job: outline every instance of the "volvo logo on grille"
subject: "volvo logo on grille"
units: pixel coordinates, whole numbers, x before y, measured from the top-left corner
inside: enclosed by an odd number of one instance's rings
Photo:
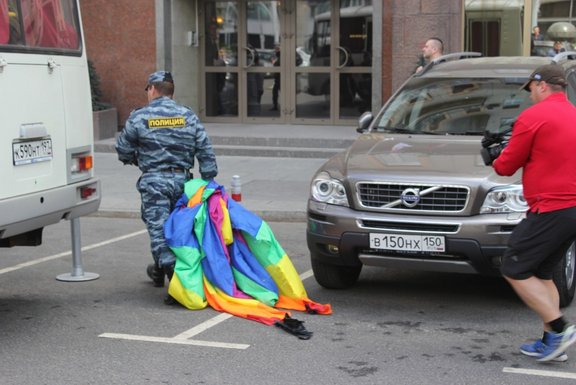
[[[411,188],[409,188],[402,191],[400,198],[402,202],[403,205],[409,208],[412,208],[416,206],[420,201],[420,193],[419,189]]]

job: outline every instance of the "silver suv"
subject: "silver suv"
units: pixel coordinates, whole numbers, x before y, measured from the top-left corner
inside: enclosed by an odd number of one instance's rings
[[[555,61],[564,66],[569,86],[567,91],[570,101],[576,103],[576,59],[576,52],[568,52],[554,58],[532,57],[480,57],[475,53],[461,53],[446,55],[429,64],[423,71],[409,78],[384,106],[375,118],[367,112],[359,120],[359,137],[346,151],[328,160],[313,176],[307,211],[307,241],[314,275],[318,283],[327,288],[347,288],[357,281],[363,265],[460,273],[499,274],[499,267],[510,233],[523,217],[527,207],[522,193],[521,172],[511,177],[498,176],[491,167],[486,167],[480,155],[481,140],[486,130],[504,137],[510,134],[513,122],[520,112],[531,105],[528,92],[521,90],[521,86],[536,67]],[[560,290],[561,306],[566,306],[573,300],[575,289],[575,244],[571,243],[553,279]]]

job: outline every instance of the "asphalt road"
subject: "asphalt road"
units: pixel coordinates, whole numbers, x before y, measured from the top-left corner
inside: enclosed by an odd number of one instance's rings
[[[44,246],[33,248],[0,249],[0,383],[8,385],[67,384],[441,384],[567,384],[576,382],[576,358],[561,364],[540,364],[518,352],[518,345],[540,333],[537,318],[520,303],[513,292],[501,279],[464,275],[398,271],[370,268],[364,270],[357,285],[346,291],[330,291],[319,287],[311,275],[305,240],[305,223],[271,223],[274,232],[303,278],[310,298],[333,306],[333,315],[323,316],[294,313],[315,336],[305,342],[277,328],[225,315],[210,309],[195,311],[163,304],[164,289],[154,288],[145,275],[145,265],[150,262],[148,237],[140,220],[97,217],[81,219],[83,271],[101,274],[99,279],[86,282],[62,282],[55,279],[57,275],[71,271],[70,226],[68,221],[45,229]],[[576,319],[576,313],[572,307],[565,310],[569,318]]]

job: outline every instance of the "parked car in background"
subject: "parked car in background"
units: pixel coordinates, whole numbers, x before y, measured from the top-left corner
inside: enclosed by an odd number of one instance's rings
[[[297,47],[296,49],[297,61],[297,65],[302,67],[306,67],[310,66],[310,54],[302,47]]]
[[[391,268],[496,275],[511,232],[524,216],[527,206],[522,194],[521,171],[510,177],[498,176],[492,168],[485,165],[480,155],[481,139],[486,131],[503,135],[510,134],[515,117],[531,104],[529,93],[520,89],[533,70],[554,60],[565,68],[568,84],[567,94],[572,103],[576,102],[576,59],[568,53],[551,58],[535,57],[480,57],[475,53],[455,53],[438,59],[407,80],[375,116],[366,112],[359,120],[359,137],[346,151],[328,160],[313,176],[307,211],[307,240],[314,275],[318,283],[327,288],[339,289],[349,287],[358,280],[363,264]],[[561,306],[566,306],[573,300],[575,289],[575,242],[566,249],[562,263],[555,272],[554,280],[560,292]]]

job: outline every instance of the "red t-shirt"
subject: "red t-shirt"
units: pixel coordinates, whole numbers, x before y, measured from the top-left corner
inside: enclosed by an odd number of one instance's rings
[[[561,209],[576,206],[576,108],[567,99],[565,93],[554,93],[542,101],[528,108],[519,115],[513,127],[513,133],[508,145],[494,162],[493,167],[499,175],[511,176],[522,167],[523,171],[522,179],[524,196],[529,206],[529,211],[536,212],[547,212]]]

